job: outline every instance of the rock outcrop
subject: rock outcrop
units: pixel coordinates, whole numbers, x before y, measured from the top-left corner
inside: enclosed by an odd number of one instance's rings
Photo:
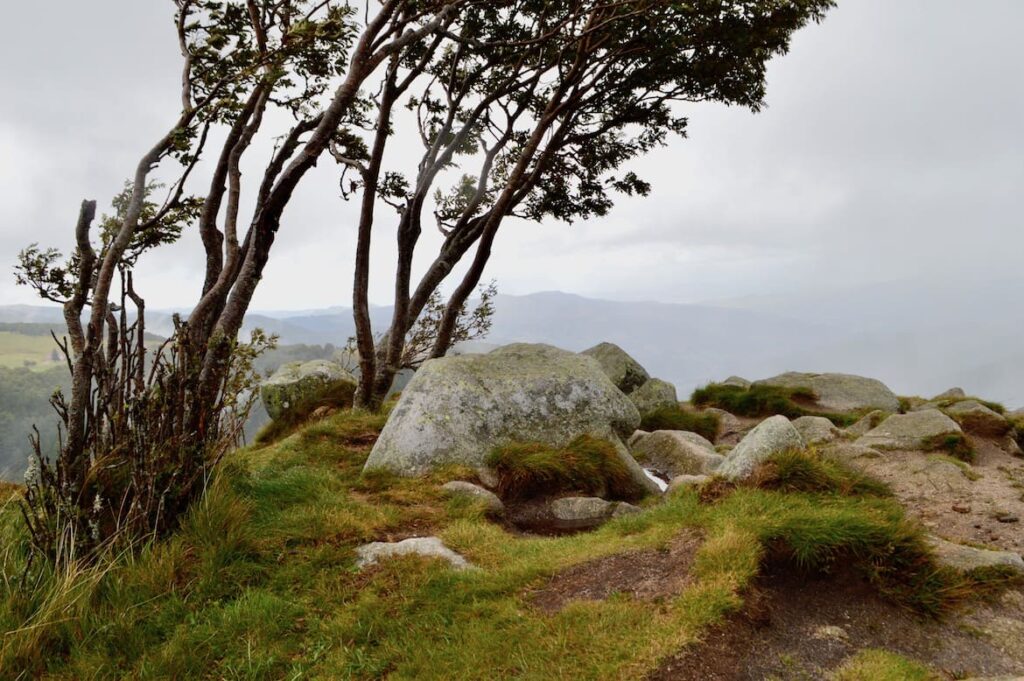
[[[878,426],[858,439],[856,444],[879,450],[904,450],[933,451],[943,448],[947,437],[962,436],[962,431],[958,424],[940,411],[934,409],[926,410],[890,416]]]
[[[669,479],[682,475],[712,473],[725,458],[716,452],[712,443],[696,433],[664,430],[651,433],[632,441],[632,452],[635,458],[647,468],[653,470]]]
[[[807,373],[789,372],[770,378],[757,381],[753,385],[767,385],[793,389],[806,387],[816,395],[815,405],[818,410],[825,412],[845,413],[872,410],[879,410],[894,413],[899,410],[899,401],[896,395],[884,384],[876,379],[838,373]]]
[[[963,400],[946,407],[943,411],[958,423],[964,431],[979,436],[996,438],[1006,435],[1012,428],[1010,422],[1002,415],[978,401],[972,400]]]
[[[643,366],[617,345],[607,342],[603,342],[580,353],[593,358],[599,363],[602,370],[621,391],[628,394],[640,387],[651,378]]]
[[[804,416],[793,420],[793,426],[798,430],[806,446],[813,445],[830,443],[838,438],[841,434],[839,429],[830,421],[826,418],[817,416]]]
[[[513,344],[487,354],[440,358],[426,362],[403,392],[366,463],[365,470],[386,469],[405,476],[417,476],[441,465],[460,464],[481,469],[488,455],[494,448],[517,442],[538,442],[561,448],[583,434],[611,440],[635,481],[653,494],[660,491],[629,454],[622,442],[635,431],[641,419],[633,403],[612,383],[594,358],[543,345]]]
[[[325,360],[314,360],[307,362],[295,362],[284,364],[260,386],[260,396],[268,414],[275,420],[293,417],[303,417],[322,406],[350,406],[357,384],[356,378],[339,364]]]
[[[798,431],[786,417],[778,415],[765,420],[746,435],[734,449],[730,451],[716,471],[717,474],[731,480],[739,480],[748,477],[758,465],[777,453],[791,449],[799,449],[805,446]]]
[[[630,399],[637,408],[642,417],[664,408],[678,408],[678,400],[676,387],[672,384],[657,378],[651,378],[628,395]]]

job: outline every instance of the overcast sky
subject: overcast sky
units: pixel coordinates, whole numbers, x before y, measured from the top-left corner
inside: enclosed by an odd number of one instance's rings
[[[1017,273],[1024,244],[1022,198],[1024,183],[1024,63],[1019,54],[1019,31],[1024,22],[1024,2],[1009,0],[842,0],[825,22],[796,34],[791,53],[771,63],[767,109],[760,114],[713,106],[692,108],[689,140],[677,140],[638,165],[655,190],[647,200],[621,200],[609,218],[576,224],[509,224],[501,234],[489,272],[505,294],[557,289],[596,297],[687,302],[920,277],[973,278]],[[34,241],[66,248],[81,198],[107,199],[118,190],[140,156],[174,119],[179,61],[167,0],[51,0],[42,19],[33,3],[17,3],[6,9],[6,32],[0,48],[0,250],[0,304],[35,302],[29,291],[15,288],[9,272],[19,248]],[[265,309],[297,309],[349,304],[355,209],[338,198],[334,165],[325,163],[299,191],[289,208],[254,307]],[[148,259],[140,283],[151,307],[188,306],[201,282],[202,257],[193,238]],[[389,271],[378,268],[371,296],[387,303]],[[390,248],[385,240],[375,254],[385,259]]]

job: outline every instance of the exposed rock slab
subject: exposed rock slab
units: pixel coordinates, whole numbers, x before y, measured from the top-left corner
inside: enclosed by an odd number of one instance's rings
[[[884,383],[876,379],[840,373],[825,373],[821,374],[793,372],[789,372],[777,376],[755,382],[754,385],[766,385],[787,388],[808,388],[817,396],[816,405],[821,411],[843,413],[878,409],[892,413],[899,411],[899,399]]]
[[[805,446],[798,431],[786,417],[778,415],[765,420],[744,437],[742,441],[726,456],[716,473],[728,479],[736,480],[748,477],[758,465],[777,453],[791,449],[800,449]]]
[[[829,443],[835,440],[840,436],[841,432],[831,421],[826,418],[817,416],[803,416],[792,421],[793,425],[801,435],[806,446]]]
[[[906,413],[891,416],[856,441],[860,445],[881,450],[907,450],[930,451],[942,449],[944,437],[962,435],[962,430],[957,423],[941,412],[935,409]]]
[[[976,569],[998,567],[1008,568],[1024,575],[1024,558],[1019,554],[1008,551],[999,551],[982,549],[949,542],[937,537],[929,537],[928,541],[939,564],[966,572]]]
[[[581,354],[594,358],[605,373],[620,390],[628,394],[639,388],[651,378],[643,366],[620,347],[612,343],[604,342],[582,352]]]
[[[447,561],[455,570],[462,570],[469,569],[474,567],[463,557],[445,546],[441,539],[437,537],[418,537],[392,543],[382,542],[375,542],[358,547],[356,551],[358,557],[357,564],[359,568],[365,568],[376,564],[382,560],[402,556],[415,555]]]
[[[662,474],[669,479],[686,474],[705,474],[713,472],[725,458],[714,451],[714,446],[707,440],[698,434],[685,431],[656,431],[634,441],[632,450],[633,456],[645,466]]]

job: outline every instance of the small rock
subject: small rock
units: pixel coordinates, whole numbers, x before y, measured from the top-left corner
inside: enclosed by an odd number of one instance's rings
[[[1018,523],[1020,519],[1018,515],[1012,513],[1006,512],[1003,512],[995,514],[995,518],[998,522],[1007,524]]]
[[[799,433],[785,416],[778,415],[766,419],[749,433],[744,438],[726,457],[716,472],[730,480],[742,479],[750,475],[756,466],[777,453],[791,449],[803,449],[804,443]]]
[[[409,555],[416,555],[444,560],[457,570],[469,569],[474,567],[463,557],[445,546],[438,537],[418,537],[392,543],[380,542],[375,542],[358,547],[356,551],[358,557],[357,566],[361,569],[374,565],[383,559]]]
[[[550,505],[550,510],[555,526],[560,529],[571,530],[587,529],[598,526],[610,518],[632,513],[639,512],[639,508],[623,502],[610,502],[597,497],[566,497],[553,501]]]
[[[938,563],[961,571],[968,572],[979,568],[994,567],[1008,567],[1019,573],[1024,573],[1024,559],[1018,554],[1012,552],[981,549],[949,542],[936,537],[928,537],[928,542]]]
[[[966,393],[962,388],[954,387],[932,398],[932,401],[938,401],[956,399],[962,399],[967,397]]]
[[[826,444],[833,441],[839,437],[840,431],[831,421],[826,418],[818,416],[805,416],[795,419],[792,423],[802,437],[806,445]]]
[[[703,486],[706,482],[710,480],[710,476],[706,475],[681,475],[672,479],[668,486],[669,494],[675,490]]]
[[[952,510],[957,513],[966,514],[971,512],[971,507],[966,505],[960,504],[952,504]]]
[[[657,378],[652,378],[629,394],[629,398],[637,408],[642,418],[661,409],[668,408],[678,408],[679,403],[675,386],[672,384]]]
[[[496,489],[500,483],[499,478],[495,471],[487,467],[479,467],[476,471],[480,481],[487,489]]]
[[[621,391],[628,394],[645,384],[651,378],[643,366],[617,345],[607,342],[603,342],[580,353],[592,357],[598,361],[602,370]]]
[[[952,436],[962,436],[962,431],[957,423],[935,408],[906,414],[897,414],[889,417],[878,426],[857,440],[856,444],[882,450],[907,450],[932,451],[943,447],[945,438]]]
[[[504,512],[504,505],[500,499],[495,494],[484,488],[469,482],[461,481],[454,481],[444,484],[442,488],[448,496],[452,497],[459,496],[466,496],[484,503],[489,513],[499,515]]]
[[[830,640],[843,643],[848,642],[849,636],[845,629],[839,626],[831,625],[822,625],[815,629],[813,634],[813,638],[821,640]]]
[[[669,479],[685,474],[700,474],[713,472],[721,463],[724,457],[714,451],[714,446],[698,434],[685,431],[656,431],[637,441],[632,450],[633,456],[645,466],[665,475]]]
[[[751,381],[741,377],[733,375],[723,381],[718,385],[731,386],[741,388],[745,390],[751,388]]]

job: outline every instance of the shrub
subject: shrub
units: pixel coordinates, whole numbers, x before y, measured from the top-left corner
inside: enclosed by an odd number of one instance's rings
[[[495,449],[487,458],[487,465],[493,468],[499,479],[498,490],[502,498],[521,499],[569,490],[619,499],[632,500],[644,496],[644,490],[635,482],[612,443],[588,436],[581,436],[565,447],[557,448],[542,443],[517,443]]]
[[[643,417],[640,427],[644,431],[673,430],[694,432],[713,442],[717,436],[720,424],[718,416],[714,414],[689,412],[677,407],[665,406]]]

